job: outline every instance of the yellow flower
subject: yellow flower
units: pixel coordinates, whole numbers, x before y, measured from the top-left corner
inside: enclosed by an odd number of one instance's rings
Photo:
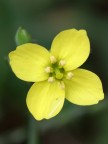
[[[97,75],[90,71],[78,68],[80,66],[85,62],[89,55],[90,51],[90,44],[85,30],[70,29],[60,32],[54,39],[51,48],[50,52],[43,47],[37,44],[28,43],[18,46],[15,51],[9,53],[10,64],[15,75],[22,80],[30,82],[34,82],[27,95],[27,100],[26,98],[27,105],[29,110],[32,114],[37,120],[48,119],[52,118],[60,112],[63,106],[65,98],[71,102],[78,105],[92,105],[97,103],[104,98],[101,81]]]

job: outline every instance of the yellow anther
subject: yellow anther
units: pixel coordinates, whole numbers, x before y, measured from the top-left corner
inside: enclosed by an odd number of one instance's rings
[[[65,60],[60,60],[59,65],[60,66],[64,66],[66,64]]]
[[[68,72],[66,76],[66,79],[70,79],[69,80],[73,77],[73,73],[72,72]]]
[[[48,82],[52,83],[52,81],[53,83],[55,79],[54,78],[54,77],[49,77],[48,80]]]
[[[51,71],[51,66],[50,68],[49,66],[45,68],[45,72],[48,73],[52,72]]]
[[[56,56],[51,55],[53,56],[50,56],[50,60],[52,64],[57,62],[57,61],[55,57]]]
[[[60,87],[61,89],[65,89],[65,85],[63,81],[60,82]]]

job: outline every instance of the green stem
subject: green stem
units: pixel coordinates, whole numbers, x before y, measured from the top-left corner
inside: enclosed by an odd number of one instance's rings
[[[28,135],[28,140],[27,144],[39,144],[39,135],[38,128],[36,126],[36,120],[35,120],[31,117],[29,118],[29,122]]]

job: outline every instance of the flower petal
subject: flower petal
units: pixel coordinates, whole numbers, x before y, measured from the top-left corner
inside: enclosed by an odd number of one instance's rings
[[[101,101],[104,97],[102,86],[101,82],[98,76],[95,74],[87,70],[81,69],[77,69],[72,72],[73,74],[73,78],[70,80],[66,80],[65,78],[64,82],[65,80],[66,92],[66,98],[71,102],[75,104],[82,105],[88,105],[97,104],[100,99]]]
[[[26,100],[27,104],[29,110],[32,114],[37,120],[41,120],[45,118],[45,119],[49,119],[53,117],[58,114],[63,106],[64,102],[65,95],[65,91],[60,87],[60,83],[57,81],[56,81],[52,83],[50,83],[46,81],[43,82],[36,83],[35,82],[28,93],[27,98]]]
[[[50,58],[50,56],[49,52],[45,48],[41,46],[36,44],[27,43],[19,46],[18,46],[16,50],[9,53],[10,64],[14,73],[15,73],[17,77],[21,79],[26,81],[30,81],[33,82],[46,80],[48,78],[48,74],[45,71],[45,67],[47,67],[49,65],[50,61],[49,56]]]
[[[84,63],[88,57],[90,52],[90,45],[89,40],[88,38],[85,30],[79,30],[79,31],[75,29],[69,29],[71,30],[67,30],[63,31],[57,35],[54,39],[52,44],[51,51],[52,55],[53,55],[59,60],[65,60],[66,62],[66,64],[64,66],[65,70],[68,71],[76,69],[78,67]]]

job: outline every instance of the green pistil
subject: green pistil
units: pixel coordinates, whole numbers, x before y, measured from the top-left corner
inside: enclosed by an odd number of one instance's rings
[[[64,77],[64,71],[63,67],[60,68],[58,64],[59,63],[55,63],[51,65],[50,68],[49,77],[52,77],[57,79],[60,80]],[[46,71],[49,70],[49,66],[46,70],[45,68]]]
[[[55,77],[58,79],[62,79],[63,78],[63,74],[60,70],[59,68],[55,68],[54,70],[55,74]]]

